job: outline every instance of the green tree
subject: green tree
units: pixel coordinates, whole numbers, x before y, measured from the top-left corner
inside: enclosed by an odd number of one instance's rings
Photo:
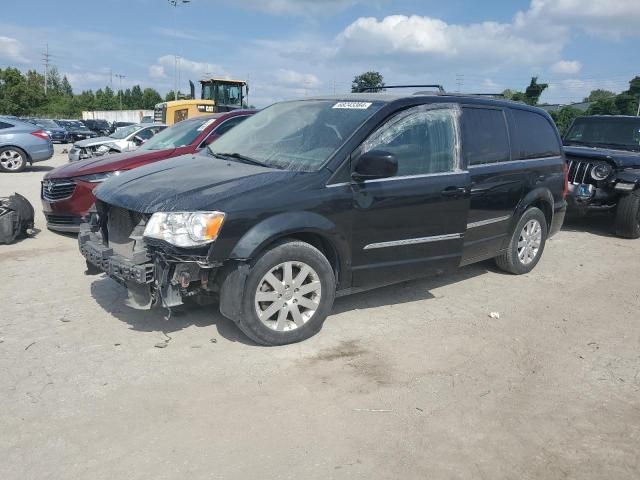
[[[140,85],[134,85],[131,90],[131,107],[129,108],[135,109],[139,109],[143,108],[143,93]]]
[[[96,101],[95,96],[92,90],[88,90],[82,92],[77,96],[79,105],[82,111],[91,111],[96,109]]]
[[[73,97],[73,90],[65,74],[62,79],[60,88],[61,92],[62,95],[68,97]]]
[[[175,94],[174,90],[170,90],[165,96],[165,101],[173,101],[175,98]]]
[[[616,95],[615,93],[607,90],[601,89],[597,89],[591,91],[588,97],[585,97],[583,101],[586,102],[595,102],[599,100],[615,97]]]
[[[590,106],[587,112],[588,115],[615,115],[619,114],[619,112],[615,101],[616,97],[610,97],[598,100]]]
[[[382,74],[376,71],[369,71],[362,74],[355,76],[352,85],[351,92],[360,92],[366,89],[376,89],[372,91],[379,91],[384,90],[385,83]]]
[[[583,115],[583,112],[575,108],[567,106],[556,112],[551,112],[551,115],[561,135],[564,136],[576,117]]]
[[[529,85],[524,92],[508,89],[503,91],[502,93],[506,99],[525,103],[529,105],[537,105],[544,90],[548,88],[548,84],[543,83],[543,84],[538,83],[538,77],[532,77]]]
[[[60,75],[56,66],[52,66],[48,71],[47,80],[47,95],[52,96],[58,96],[62,94],[62,81]]]
[[[156,90],[152,88],[145,88],[143,92],[143,100],[142,109],[153,109],[157,103],[162,102],[162,98]]]

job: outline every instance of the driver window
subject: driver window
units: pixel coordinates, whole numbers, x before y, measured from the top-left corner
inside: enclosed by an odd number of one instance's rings
[[[386,151],[393,154],[396,158],[398,163],[398,171],[396,176],[407,176],[455,171],[458,153],[457,144],[457,110],[450,108],[427,108],[419,106],[400,113],[393,117],[375,132],[363,145],[362,153],[374,150]]]

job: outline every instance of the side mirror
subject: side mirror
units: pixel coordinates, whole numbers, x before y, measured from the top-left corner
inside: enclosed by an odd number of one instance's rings
[[[137,135],[133,137],[133,143],[139,146],[145,143],[146,140],[141,137]]]
[[[397,160],[393,154],[382,150],[372,150],[361,155],[358,160],[352,175],[354,180],[359,182],[372,179],[388,178],[396,175],[398,168]]]

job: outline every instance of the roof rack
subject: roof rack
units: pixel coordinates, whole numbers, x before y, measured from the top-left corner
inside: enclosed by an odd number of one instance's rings
[[[438,94],[444,94],[446,93],[442,85],[432,84],[427,85],[385,85],[381,87],[363,87],[358,90],[358,93],[369,92],[378,92],[385,89],[408,88],[434,88],[438,90]],[[420,94],[431,93],[431,92],[422,92],[416,92],[416,94]]]
[[[502,93],[468,93],[462,95],[477,96],[495,97],[498,98],[505,98],[505,95]]]

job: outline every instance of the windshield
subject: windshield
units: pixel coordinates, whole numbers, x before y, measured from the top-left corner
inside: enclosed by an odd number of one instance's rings
[[[216,120],[215,118],[197,117],[191,120],[185,120],[159,133],[147,141],[140,149],[143,150],[156,150],[171,149],[189,145],[212,123]]]
[[[110,135],[111,138],[118,139],[123,139],[130,135],[139,129],[140,129],[140,127],[136,125],[133,125],[129,126],[120,128]]]
[[[590,118],[577,118],[564,139],[565,144],[603,145],[627,149],[636,150],[640,149],[640,117],[616,118],[617,117],[605,118],[594,117]]]
[[[277,103],[252,116],[228,132],[209,147],[209,151],[214,154],[235,154],[275,168],[297,171],[317,171],[353,133],[358,127],[381,107],[382,102],[347,102],[324,100],[308,100]]]
[[[39,119],[35,121],[37,125],[43,128],[50,128],[48,129],[56,128],[60,128],[60,127],[57,123],[52,120],[46,119]]]

